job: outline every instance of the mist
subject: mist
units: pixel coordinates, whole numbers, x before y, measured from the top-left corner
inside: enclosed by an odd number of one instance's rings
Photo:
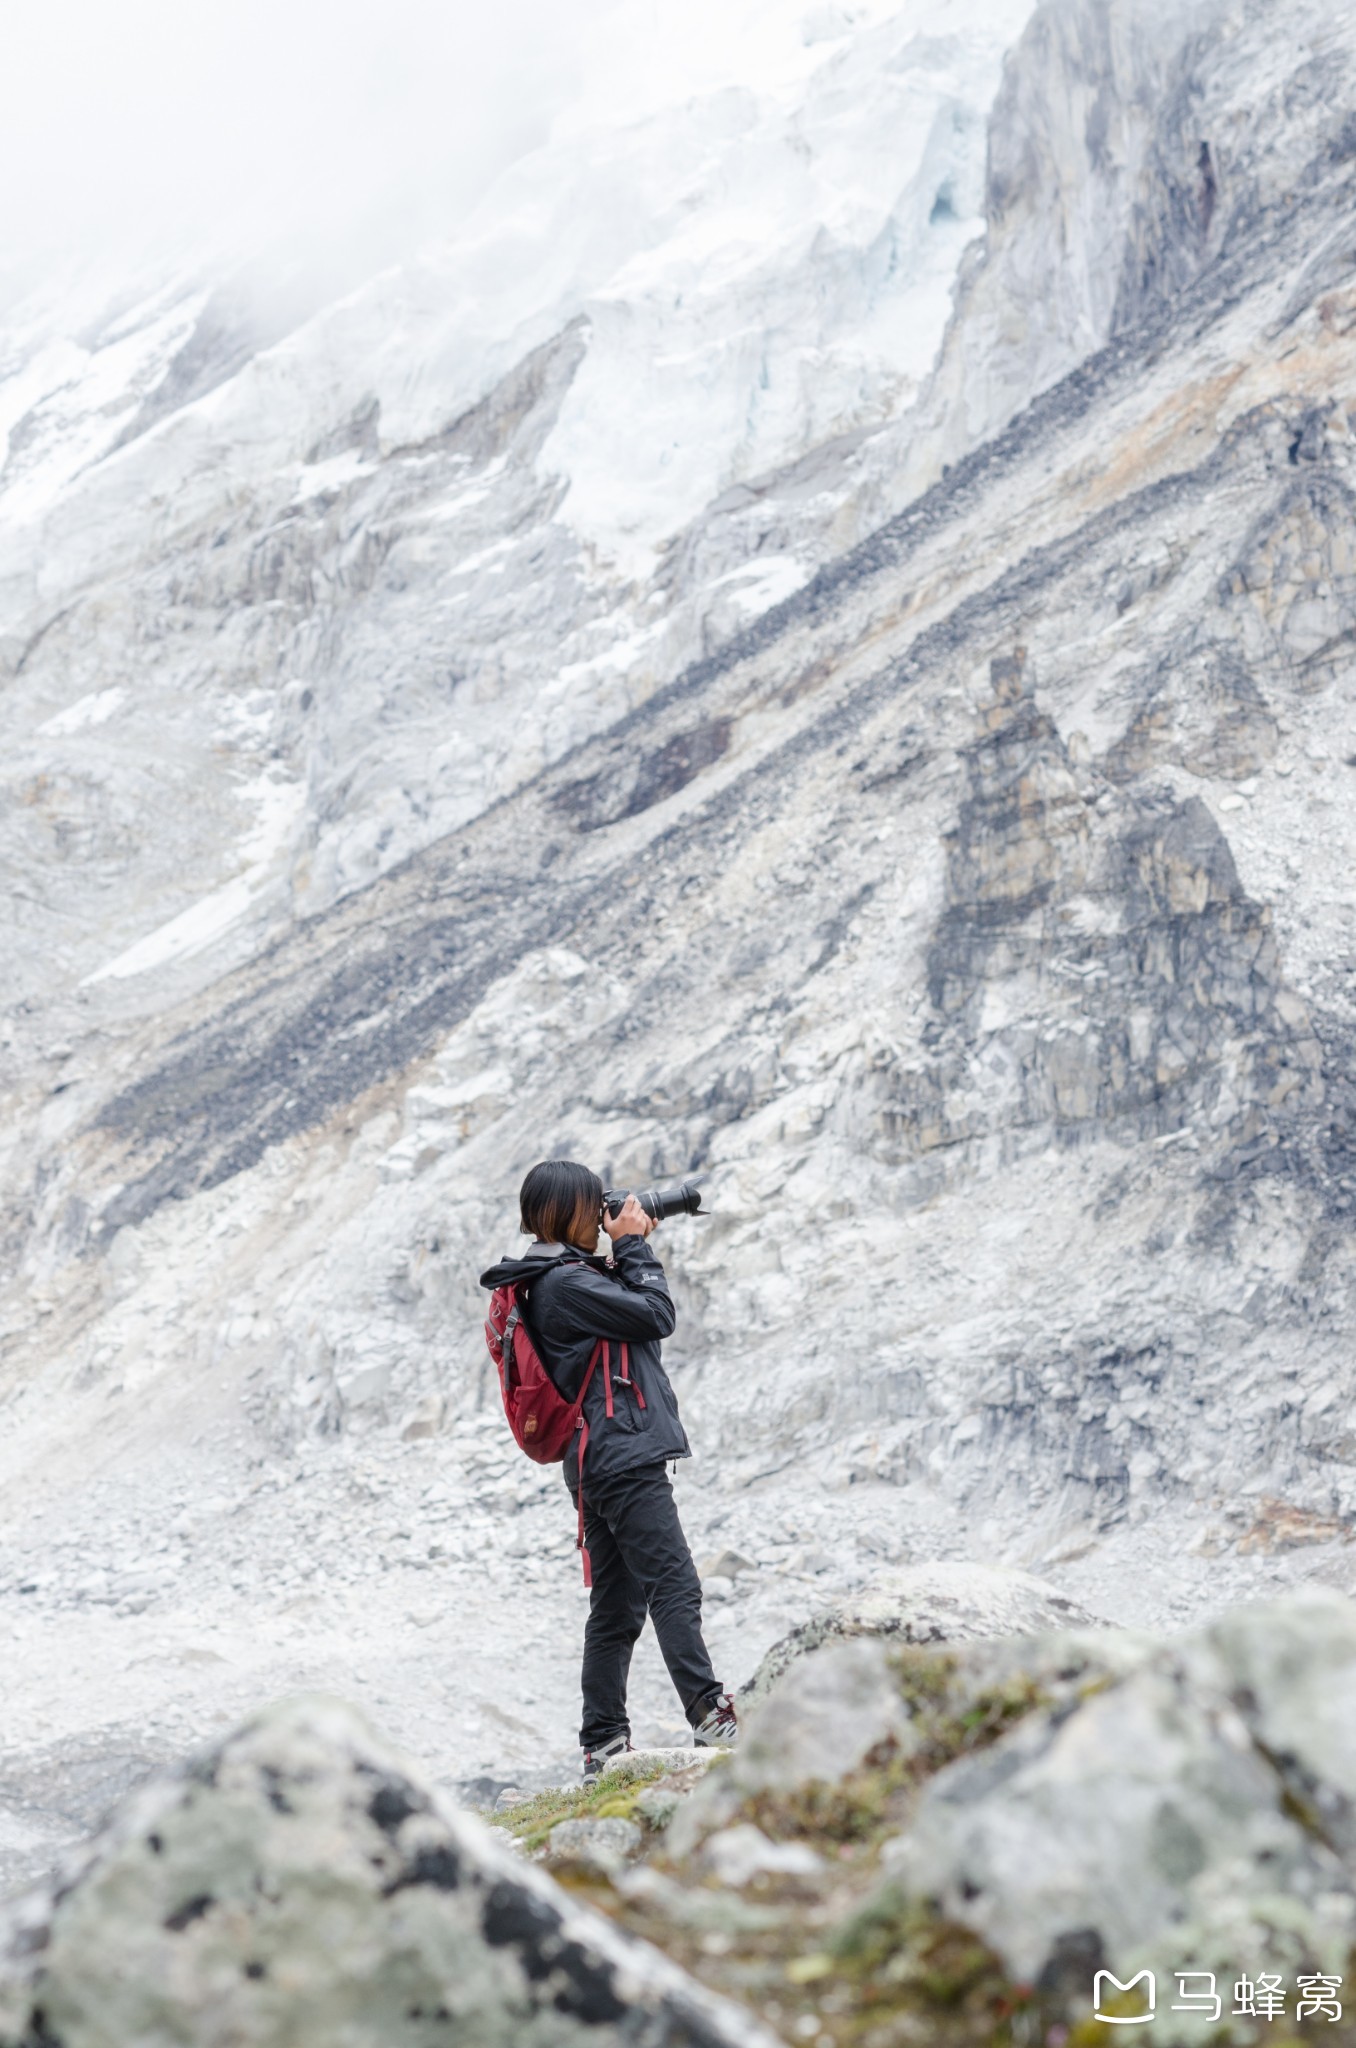
[[[360,269],[454,226],[503,167],[543,139],[558,111],[581,89],[582,35],[607,0],[499,0],[494,7],[423,0],[234,0],[230,7],[155,0],[14,0],[7,12],[5,61],[0,92],[0,253],[9,276],[95,259],[120,267],[171,254],[196,262],[306,251],[327,267]]]

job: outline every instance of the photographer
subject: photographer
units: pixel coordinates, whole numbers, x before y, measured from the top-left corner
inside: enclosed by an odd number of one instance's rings
[[[594,1371],[583,1399],[585,1451],[583,1534],[593,1571],[582,1664],[584,1778],[595,1777],[605,1759],[631,1747],[625,1694],[632,1652],[648,1613],[698,1746],[730,1745],[738,1733],[733,1702],[715,1677],[701,1631],[701,1584],[679,1521],[665,1462],[691,1455],[675,1397],[661,1360],[661,1340],[673,1331],[676,1315],[661,1263],[646,1242],[656,1223],[631,1194],[615,1215],[606,1211],[599,1176],[575,1162],[555,1160],[533,1166],[520,1187],[521,1228],[535,1239],[523,1258],[504,1261],[480,1276],[483,1287],[517,1286],[529,1335],[557,1391],[575,1402],[601,1339],[608,1345],[603,1372]],[[577,1506],[580,1486],[578,1437],[565,1454],[564,1477]],[[596,1256],[600,1225],[612,1240],[612,1259]]]

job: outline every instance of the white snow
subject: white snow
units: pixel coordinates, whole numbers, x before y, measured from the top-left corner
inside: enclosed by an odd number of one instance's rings
[[[289,841],[303,811],[304,793],[302,783],[264,773],[239,789],[240,799],[254,804],[259,812],[254,826],[241,843],[242,871],[84,978],[80,986],[125,979],[205,949],[244,917],[273,873],[276,858]]]
[[[730,483],[768,473],[823,437],[897,417],[931,364],[943,331],[959,253],[980,227],[985,121],[1005,50],[1021,30],[1033,0],[916,0],[800,10],[779,0],[697,1],[682,15],[622,5],[597,25],[578,96],[542,143],[494,181],[473,213],[415,259],[382,272],[108,459],[134,399],[152,388],[201,307],[179,287],[94,339],[51,306],[32,314],[17,353],[0,362],[0,419],[26,419],[32,443],[0,499],[12,560],[0,588],[0,630],[70,579],[114,572],[136,539],[124,516],[128,503],[153,505],[165,527],[214,514],[269,477],[297,479],[308,449],[375,396],[385,448],[416,448],[481,399],[525,355],[583,315],[589,344],[537,467],[568,484],[561,515],[616,577],[648,578],[659,547]],[[352,453],[312,467],[300,487],[317,491],[358,474]]]
[[[124,979],[204,949],[241,918],[248,909],[253,894],[248,877],[242,876],[203,898],[83,980],[82,987],[108,979]]]
[[[726,590],[748,617],[752,618],[788,597],[804,583],[807,572],[794,556],[781,554],[757,558],[726,573],[711,584],[711,591]]]
[[[656,547],[731,481],[767,472],[816,439],[891,416],[912,397],[942,338],[959,251],[979,229],[985,114],[1004,50],[1026,19],[1028,0],[914,0],[831,42],[804,41],[782,7],[753,7],[703,41],[705,79],[686,99],[680,65],[667,102],[633,125],[617,126],[615,108],[636,104],[623,64],[595,85],[592,129],[577,115],[560,123],[553,144],[513,174],[519,182],[542,177],[554,153],[570,218],[607,219],[616,241],[611,272],[576,287],[591,328],[590,346],[541,463],[571,478],[563,516],[629,575],[647,573]],[[598,101],[606,91],[615,114],[604,126]]]
[[[39,734],[45,736],[66,736],[80,730],[101,725],[111,718],[126,700],[126,692],[121,686],[112,686],[100,691],[86,694],[64,710],[51,716],[37,728]]]
[[[88,466],[98,462],[113,446],[139,404],[156,387],[173,356],[191,334],[208,294],[172,286],[162,288],[103,330],[78,341],[68,332],[40,338],[35,350],[5,375],[0,365],[0,432],[6,436],[0,458],[0,518],[15,526],[38,516]],[[82,298],[60,308],[66,320],[77,320],[92,310]]]
[[[294,500],[299,503],[344,486],[355,480],[364,471],[365,459],[360,450],[348,450],[329,459],[304,466],[294,493]]]

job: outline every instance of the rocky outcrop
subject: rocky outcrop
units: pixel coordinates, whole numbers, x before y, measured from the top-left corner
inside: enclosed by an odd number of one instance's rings
[[[760,1702],[734,1751],[720,1770],[707,1776],[671,1826],[667,1845],[674,1855],[682,1856],[707,1834],[731,1821],[749,1799],[810,1783],[836,1784],[860,1769],[866,1760],[884,1753],[909,1755],[916,1743],[880,1647],[871,1641],[839,1640],[794,1663]]]
[[[1163,1641],[1114,1629],[1061,1630],[890,1650],[876,1640],[826,1645],[792,1667],[747,1717],[747,1746],[696,1787],[642,1867],[615,1874],[604,1902],[624,1924],[654,1930],[667,1914],[668,1941],[712,1983],[740,1984],[796,2039],[820,2025],[877,2043],[935,2036],[969,2048],[1013,2030],[1034,2036],[1133,2018],[1152,2042],[1198,2039],[1200,2017],[1227,2020],[1231,2039],[1253,2043],[1282,2018],[1328,2022],[1334,2041],[1352,2038],[1343,1983],[1356,1942],[1356,1841],[1349,1821],[1356,1796],[1356,1607],[1341,1595],[1315,1593],[1234,1610],[1203,1631]],[[875,1741],[861,1746],[869,1695]],[[834,1747],[835,1708],[848,1740]]]
[[[1139,2012],[1152,1979],[1150,2042],[1194,2039],[1179,2017],[1230,2005],[1231,2039],[1251,2044],[1308,1992],[1343,2043],[1342,1981],[1356,1942],[1356,1606],[1340,1595],[1316,1591],[1229,1611],[1203,1630],[1167,1639],[1100,1626],[917,1642],[861,1637],[826,1642],[796,1660],[746,1714],[740,1747],[724,1757],[635,1752],[590,1787],[540,1794],[482,1823],[450,1806],[421,1769],[344,1702],[316,1695],[282,1702],[137,1791],[49,1884],[0,1910],[0,2042],[7,2048],[123,2048],[154,2039],[194,2048],[227,2037],[247,2048],[458,2039],[492,2048],[652,2042],[659,2048],[764,2048],[824,2031],[881,2043],[936,2033],[957,2048],[980,2048],[1015,2017],[1031,2035]],[[1242,1987],[1277,1993],[1280,2007],[1248,2009]]]
[[[456,2040],[484,2048],[648,2041],[701,2048],[773,2047],[773,2038],[752,2015],[713,1997],[653,1950],[631,1941],[511,1853],[478,1822],[453,1808],[346,1703],[316,1695],[269,1708],[179,1771],[143,1786],[50,1888],[13,1902],[0,1918],[0,2039],[7,2047],[124,2048],[154,2040],[190,2048],[223,2039],[264,2048],[410,2043]]]
[[[741,1704],[751,1705],[765,1698],[795,1663],[824,1646],[865,1637],[889,1644],[943,1644],[1097,1624],[1077,1603],[1030,1574],[970,1564],[937,1564],[910,1567],[885,1574],[866,1593],[832,1602],[769,1649],[739,1695]]]
[[[952,1763],[929,1783],[906,1832],[882,1852],[898,1900],[917,1899],[982,1935],[1017,1978],[1087,1996],[1091,1969],[1107,1966],[1123,1980],[1151,1968],[1165,1987],[1181,1969],[1213,1971],[1224,1985],[1265,1968],[1341,1971],[1356,1939],[1356,1863],[1348,1817],[1356,1794],[1356,1751],[1351,1738],[1356,1690],[1356,1610],[1341,1597],[1315,1595],[1290,1605],[1241,1610],[1191,1640],[1164,1645],[1113,1683],[1087,1686],[1074,1711],[1035,1712],[985,1755]]]

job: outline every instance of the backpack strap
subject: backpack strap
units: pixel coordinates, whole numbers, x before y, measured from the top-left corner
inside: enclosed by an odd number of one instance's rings
[[[607,1348],[605,1340],[600,1339],[595,1346],[578,1396],[579,1416],[576,1426],[579,1436],[577,1471],[578,1478],[577,1501],[577,1535],[576,1548],[580,1553],[585,1588],[592,1588],[591,1560],[584,1541],[584,1459],[589,1440],[589,1425],[584,1415],[583,1402],[600,1356],[606,1356]],[[608,1382],[609,1412],[611,1413],[611,1390]]]
[[[517,1326],[521,1319],[521,1311],[515,1294],[506,1321],[501,1343],[500,1368],[502,1384],[507,1395],[514,1383],[514,1341]]]
[[[631,1388],[634,1393],[639,1409],[644,1410],[646,1406],[645,1398],[638,1382],[630,1377],[629,1358],[629,1346],[624,1342],[621,1346],[621,1366],[620,1383]]]

